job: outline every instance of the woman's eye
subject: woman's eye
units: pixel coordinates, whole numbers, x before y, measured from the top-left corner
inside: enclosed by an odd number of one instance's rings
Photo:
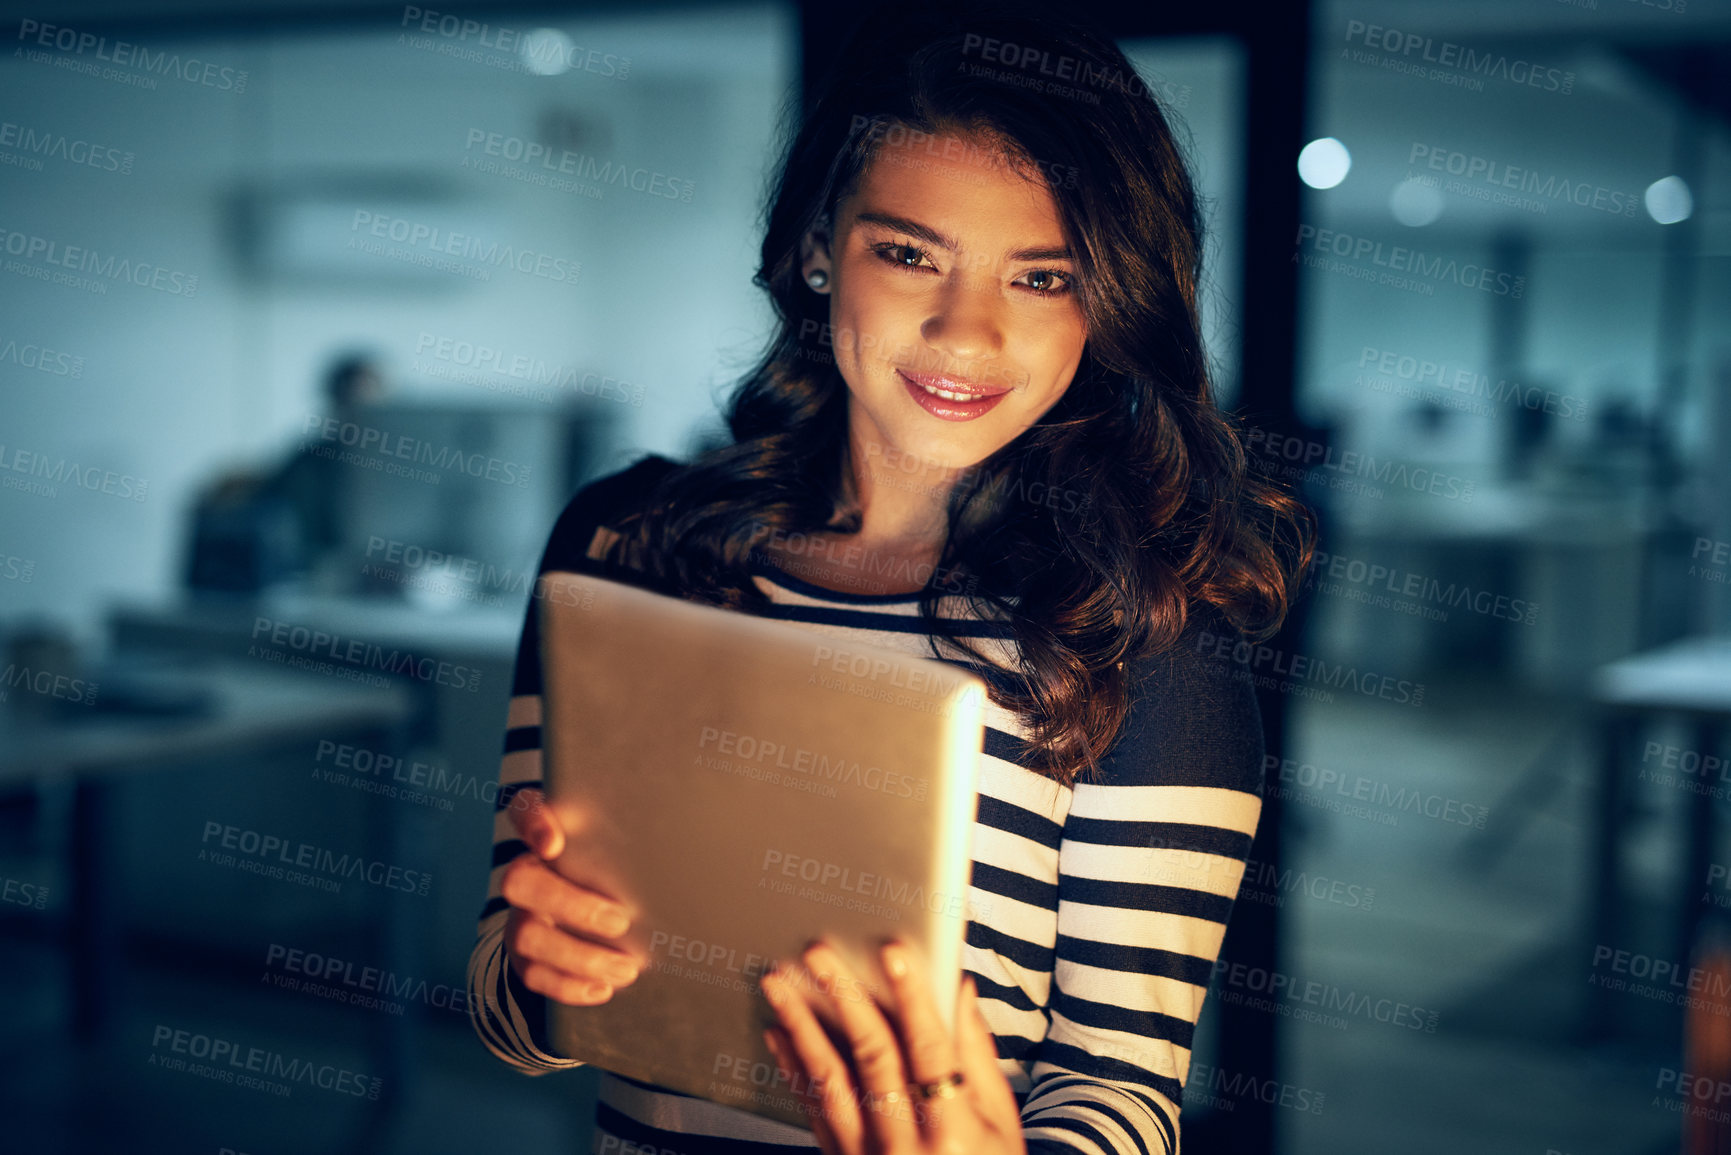
[[[900,244],[881,244],[873,247],[873,251],[882,259],[889,263],[911,269],[920,267],[928,258],[925,251],[915,246]]]
[[[1067,275],[1050,270],[1034,270],[1025,275],[1033,282],[1028,286],[1040,295],[1060,295],[1070,290],[1070,279]]]

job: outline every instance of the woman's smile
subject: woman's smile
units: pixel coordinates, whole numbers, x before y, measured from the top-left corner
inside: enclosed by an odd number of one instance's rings
[[[944,420],[953,421],[969,421],[988,413],[1010,392],[1009,388],[943,376],[910,372],[897,368],[897,373],[906,384],[910,397],[929,413]]]

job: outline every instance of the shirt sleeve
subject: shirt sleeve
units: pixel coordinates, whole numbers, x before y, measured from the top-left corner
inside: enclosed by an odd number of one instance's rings
[[[1214,655],[1216,638],[1230,634],[1216,614],[1197,612],[1174,648],[1130,666],[1132,702],[1124,730],[1096,780],[1077,780],[1060,844],[1056,955],[1047,1036],[1035,1051],[1022,1116],[1029,1155],[1178,1155],[1180,1107],[1194,1032],[1261,812],[1263,736],[1253,689],[1234,666]]]
[[[536,599],[531,595],[519,637],[505,727],[493,823],[493,836],[486,898],[479,915],[477,940],[468,965],[467,984],[471,1023],[490,1052],[525,1074],[534,1075],[581,1066],[582,1062],[565,1058],[552,1050],[545,1030],[547,998],[523,985],[504,950],[503,936],[510,906],[499,891],[504,870],[518,855],[529,852],[527,845],[518,838],[507,811],[513,797],[525,788],[542,786],[542,681]],[[628,469],[593,482],[577,492],[558,519],[538,565],[538,572],[584,572],[619,578],[621,574],[586,557],[595,530],[673,462],[650,456]]]

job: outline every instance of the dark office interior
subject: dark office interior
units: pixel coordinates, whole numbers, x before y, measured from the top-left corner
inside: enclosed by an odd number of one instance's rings
[[[0,1149],[22,1152],[552,1152],[590,1149],[594,1073],[518,1076],[479,1044],[462,997],[485,875],[511,665],[541,546],[573,490],[650,452],[684,458],[718,439],[717,402],[756,356],[771,313],[751,281],[780,116],[810,95],[859,8],[851,3],[469,3],[459,11],[351,0],[6,0],[0,83],[0,644],[0,989],[5,989]],[[1731,746],[1731,10],[1728,0],[1304,0],[1183,4],[1083,4],[1114,35],[1178,128],[1209,211],[1204,315],[1221,403],[1244,419],[1251,455],[1317,510],[1323,553],[1258,673],[1268,755],[1261,826],[1200,1025],[1183,1106],[1183,1149],[1193,1155],[1504,1152],[1623,1155],[1731,1150]],[[156,1041],[180,1030],[343,1068],[353,1085],[280,1095],[158,1066]],[[391,884],[330,886],[251,871],[221,850],[263,834],[402,866]],[[343,454],[342,414],[464,464],[324,471],[307,462]],[[534,166],[537,148],[641,167],[660,178],[641,191]],[[534,254],[513,266],[419,258],[418,237],[461,234]],[[415,655],[437,678],[344,664],[354,645]],[[54,255],[74,245],[149,273],[67,275]],[[404,998],[310,979],[397,975]],[[328,513],[311,534],[289,524],[309,501]]]

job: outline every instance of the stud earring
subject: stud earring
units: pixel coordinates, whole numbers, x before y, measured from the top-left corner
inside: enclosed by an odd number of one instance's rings
[[[828,273],[822,269],[814,269],[807,275],[806,279],[810,287],[815,290],[822,290],[828,283]]]

